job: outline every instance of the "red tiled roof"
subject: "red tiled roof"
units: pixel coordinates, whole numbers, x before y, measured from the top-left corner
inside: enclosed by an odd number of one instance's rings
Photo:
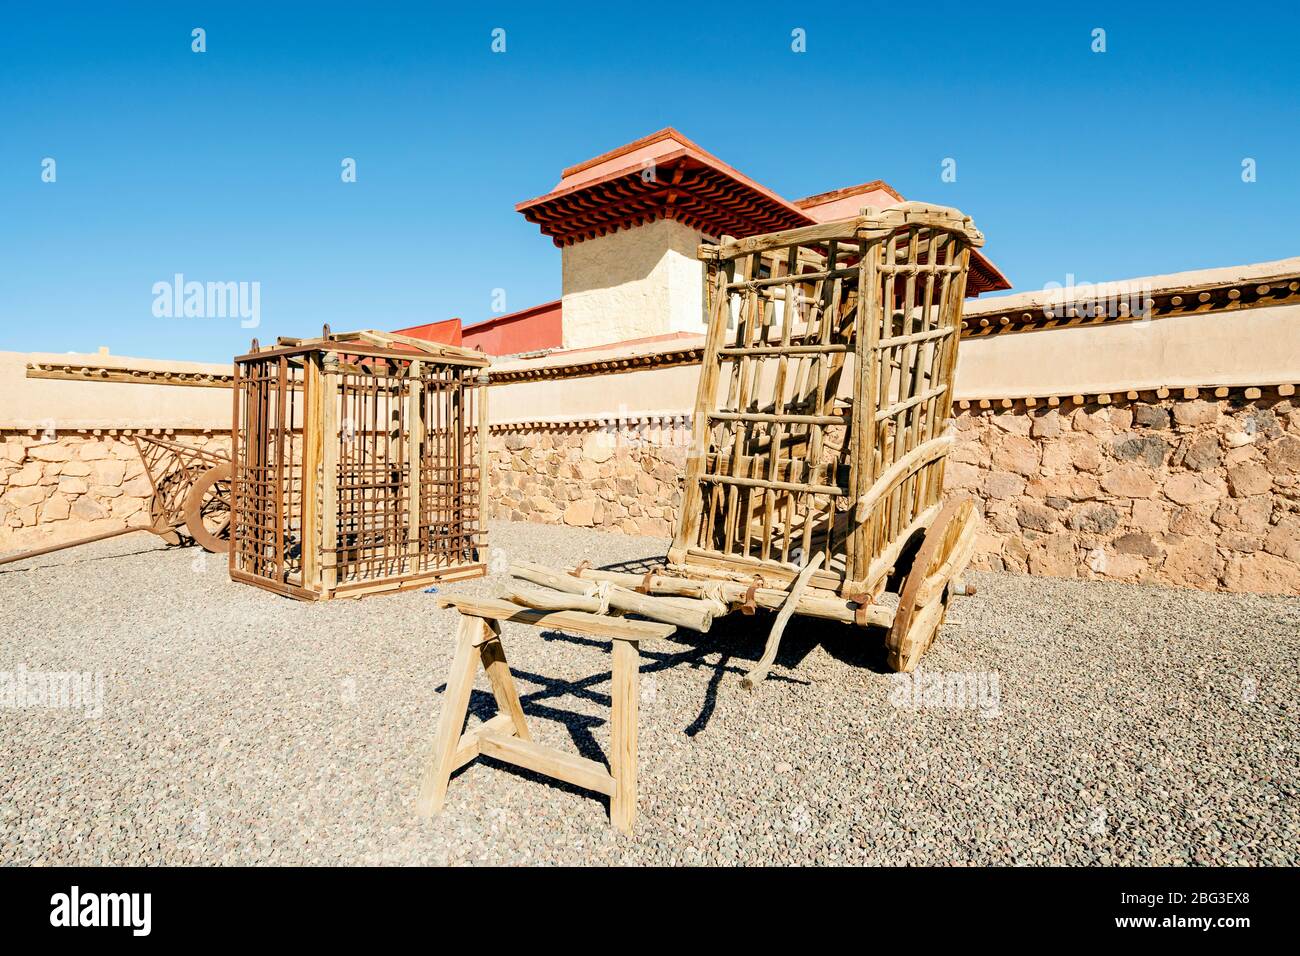
[[[740,173],[669,127],[604,155],[565,170],[558,185],[546,195],[517,204],[515,208],[561,246],[659,219],[673,219],[712,235],[728,234],[739,237],[808,223],[807,216],[791,203]]]
[[[879,191],[887,194],[896,202],[904,202],[904,197],[882,180],[875,180],[870,182],[848,187],[841,188],[794,200],[794,204],[802,209],[823,206],[846,197],[863,195]]]
[[[517,204],[516,209],[561,247],[660,219],[673,219],[712,237],[727,235],[739,238],[855,215],[860,205],[875,204],[867,201],[874,192],[898,202],[904,198],[881,180],[819,194],[791,202],[755,182],[670,127],[564,170],[560,182],[548,194]],[[977,251],[972,251],[972,265],[967,288],[968,295],[1012,288],[1002,273]],[[865,200],[854,205],[856,196]]]

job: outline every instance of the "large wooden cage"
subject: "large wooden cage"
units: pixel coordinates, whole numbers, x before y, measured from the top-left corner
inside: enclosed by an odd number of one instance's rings
[[[486,358],[481,353],[392,334],[366,331],[331,335],[328,330],[318,339],[286,339],[234,359],[230,577],[296,598],[314,600],[412,588],[437,580],[485,574],[485,524],[487,403]]]
[[[909,539],[939,513],[945,453],[953,441],[944,426],[951,413],[953,377],[970,248],[983,242],[968,218],[948,209],[909,203],[872,215],[705,247],[710,322],[696,408],[694,441],[672,556],[673,563],[725,568],[778,581],[791,580],[816,553],[824,557],[810,584],[843,595],[878,596]]]

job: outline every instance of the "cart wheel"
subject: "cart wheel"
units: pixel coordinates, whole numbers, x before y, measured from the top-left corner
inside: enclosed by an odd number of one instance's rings
[[[225,553],[229,551],[231,497],[230,493],[231,463],[222,463],[209,469],[197,479],[187,495],[184,505],[185,527],[192,538],[207,551],[215,553]]]
[[[951,594],[951,582],[963,571],[973,552],[979,520],[971,498],[948,501],[928,529],[902,588],[898,609],[886,639],[888,666],[895,671],[911,672],[932,643],[944,619]]]

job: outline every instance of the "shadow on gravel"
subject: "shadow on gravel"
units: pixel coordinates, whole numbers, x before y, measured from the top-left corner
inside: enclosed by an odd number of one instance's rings
[[[520,696],[526,717],[554,721],[564,725],[569,732],[580,756],[608,765],[605,755],[592,734],[591,729],[607,722],[605,718],[593,717],[551,707],[539,701],[572,693],[609,706],[610,697],[587,690],[587,685],[611,678],[609,673],[575,682],[547,679],[533,673],[512,668],[515,679],[543,685],[543,690]],[[453,781],[468,769],[481,763],[530,781],[575,794],[592,796],[591,792],[567,783],[485,755],[481,755],[450,774]],[[490,692],[474,689],[471,693],[467,711],[482,722],[499,713],[494,696]],[[599,800],[608,808],[609,797],[597,796]],[[446,691],[445,682],[436,692],[443,695]]]
[[[894,673],[887,667],[883,630],[873,628],[863,629],[841,623],[806,617],[794,617],[784,633],[775,663],[778,668],[795,669],[814,648],[820,645],[836,660],[880,674]],[[775,616],[774,612],[762,610],[751,617],[736,613],[717,619],[707,635],[679,630],[673,639],[697,644],[703,653],[715,652],[722,655],[719,671],[710,682],[710,693],[715,692],[727,661],[733,657],[743,661],[756,661],[760,655]],[[615,572],[642,574],[660,569],[665,563],[667,557],[652,557],[603,565],[600,570]],[[920,545],[919,538],[908,543],[907,549],[913,553]],[[730,669],[743,676],[749,666],[737,666]],[[776,674],[769,674],[768,680],[789,680]],[[891,578],[890,586],[896,588],[902,583]],[[711,712],[711,705],[706,702],[706,708]]]
[[[853,625],[810,618],[795,617],[791,622],[782,641],[783,652],[787,649],[800,660],[819,645],[837,661],[883,675],[895,673],[886,664],[885,631],[877,627],[860,628]],[[779,663],[783,655],[778,655]]]
[[[752,630],[735,620],[740,614],[716,620],[709,634],[680,630],[667,642],[641,646],[641,674],[650,674],[682,666],[711,671],[705,688],[700,712],[685,729],[687,736],[694,736],[706,728],[716,708],[717,695],[724,677],[730,673],[736,678],[735,691],[742,694],[738,679],[750,669],[746,662],[756,661],[762,649],[761,640],[755,645]],[[607,695],[592,696],[586,687],[610,681],[611,673],[606,671],[576,683],[555,682],[568,689],[581,689],[582,694],[607,706],[610,702]],[[609,651],[609,642],[546,630],[542,635],[544,640],[561,641]],[[784,667],[795,667],[807,650],[797,657],[790,657],[783,647],[777,662]],[[808,682],[774,673],[767,680],[801,684]],[[526,711],[533,694],[521,696]],[[545,682],[540,676],[529,675],[530,679]],[[667,650],[678,644],[682,649]],[[554,696],[545,690],[541,695]],[[716,654],[716,661],[708,660]]]
[[[641,645],[641,674],[650,674],[682,666],[709,671],[699,713],[682,731],[692,738],[706,729],[716,709],[718,696],[727,675],[733,678],[725,693],[744,693],[739,680],[757,662],[776,614],[762,610],[750,617],[737,612],[715,620],[707,635],[679,629],[669,641]],[[552,703],[569,695],[608,710],[612,703],[608,691],[595,689],[610,682],[612,675],[607,669],[572,681],[511,667],[516,679],[539,688],[519,696],[526,717],[552,721],[565,727],[582,757],[609,764],[592,731],[608,719],[554,707]],[[793,672],[819,644],[838,661],[886,675],[883,633],[816,619],[795,617],[786,628],[774,667]],[[493,766],[526,779],[574,793],[588,793],[580,788],[491,758],[480,758]],[[542,639],[609,651],[611,642],[553,631],[541,631]],[[495,698],[486,691],[473,690],[468,711],[483,721],[497,713]],[[649,558],[606,565],[601,570],[643,574],[661,568],[663,559]],[[772,671],[766,681],[807,685],[809,681]],[[445,693],[445,683],[437,692]]]

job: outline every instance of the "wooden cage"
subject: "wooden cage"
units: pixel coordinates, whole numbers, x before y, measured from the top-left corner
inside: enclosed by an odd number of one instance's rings
[[[907,203],[852,219],[702,247],[707,266],[710,318],[683,504],[670,557],[673,564],[723,569],[777,581],[791,581],[816,554],[822,557],[810,587],[846,596],[878,597],[912,536],[926,528],[939,513],[945,454],[954,439],[946,435],[970,249],[984,241],[968,218],[951,209]]]
[[[486,356],[472,351],[393,334],[367,331],[331,335],[328,330],[318,339],[286,339],[234,359],[230,577],[299,599],[318,600],[419,587],[430,582],[485,574],[487,445]]]

